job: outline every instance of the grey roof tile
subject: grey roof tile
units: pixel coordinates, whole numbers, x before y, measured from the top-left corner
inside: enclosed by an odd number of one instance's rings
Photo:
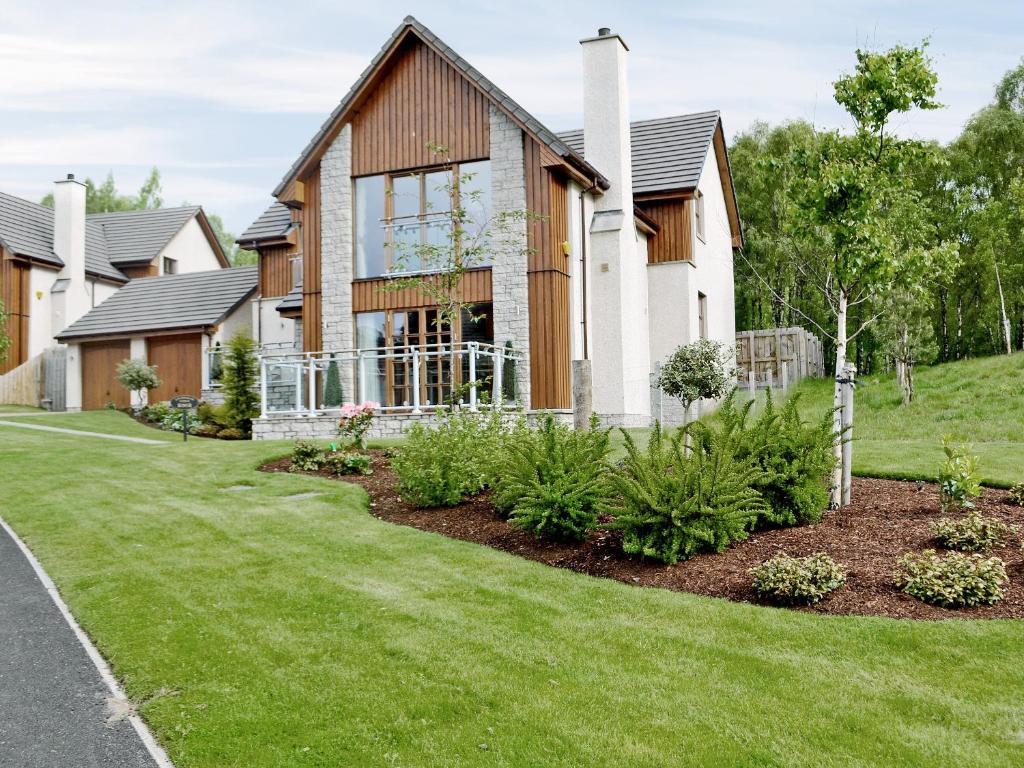
[[[106,238],[108,259],[115,265],[151,261],[159,255],[170,241],[201,209],[197,206],[92,214],[87,215],[87,222],[101,226]]]
[[[498,104],[513,114],[535,135],[559,156],[576,161],[584,167],[589,168],[604,186],[608,183],[598,170],[586,164],[584,158],[568,144],[547,128],[477,70],[413,16],[407,16],[387,40],[361,75],[314,136],[273,192],[274,197],[281,194],[300,168],[312,154],[318,142],[329,130],[337,118],[345,112],[366,79],[382,60],[390,47],[407,29],[413,29],[418,36],[444,53],[461,73],[473,81]]]
[[[700,113],[633,122],[630,127],[632,160],[633,192],[637,194],[692,189],[698,184],[706,156],[720,118],[718,110]],[[558,134],[563,141],[585,157],[583,130],[579,129]]]
[[[302,286],[301,283],[292,288],[292,289],[275,308],[279,312],[302,309],[303,303],[303,297]]]
[[[262,240],[278,238],[286,234],[292,224],[291,211],[281,203],[274,202],[237,238],[236,242],[241,245],[248,244]]]
[[[86,339],[91,337],[207,327],[217,324],[256,290],[258,279],[258,266],[247,266],[211,271],[169,275],[132,281],[56,336],[58,340]]]

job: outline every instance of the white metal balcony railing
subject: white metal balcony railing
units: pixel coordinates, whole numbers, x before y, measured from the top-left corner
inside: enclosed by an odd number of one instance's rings
[[[514,367],[521,357],[517,351],[482,342],[463,342],[452,344],[369,348],[307,353],[277,351],[264,348],[260,356],[260,385],[261,415],[318,415],[339,410],[343,402],[378,401],[381,412],[404,412],[414,414],[448,406],[456,396],[459,403],[475,411],[485,402],[500,407],[514,405],[514,397],[506,397],[506,386],[515,381]],[[336,366],[342,389],[341,402],[326,404],[328,372],[332,363]]]

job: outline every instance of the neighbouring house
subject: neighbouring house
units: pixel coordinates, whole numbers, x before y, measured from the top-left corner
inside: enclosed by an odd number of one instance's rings
[[[336,417],[322,400],[325,369],[336,364],[346,400],[377,399],[384,408],[376,428],[385,435],[443,402],[455,383],[488,380],[492,397],[513,398],[526,410],[570,414],[588,400],[605,423],[635,427],[682,417],[650,385],[658,366],[677,346],[703,336],[734,344],[733,252],[743,241],[721,119],[717,111],[630,122],[626,42],[606,28],[583,40],[584,128],[558,134],[548,129],[418,21],[407,16],[273,191],[275,201],[238,241],[260,253],[259,325],[263,330],[263,414],[253,427],[256,438],[332,434]],[[531,216],[505,233],[491,260],[466,273],[460,290],[484,320],[439,328],[435,303],[416,289],[383,290],[394,275],[395,248],[412,238],[426,243],[451,222],[452,197],[438,192],[446,164],[457,179],[471,172],[474,192],[488,212],[529,211]],[[448,148],[441,165],[435,145]],[[470,406],[483,393],[470,388]]]
[[[158,276],[145,280],[133,280],[57,335],[57,340],[67,345],[67,411],[101,409],[112,403],[119,408],[144,406],[144,402],[132,402],[128,392],[116,381],[115,366],[126,358],[140,359],[155,367],[162,384],[148,392],[148,403],[166,401],[180,394],[214,400],[219,364],[219,348],[235,334],[252,335],[250,302],[257,289],[257,266],[246,266],[209,271]]]
[[[39,357],[56,346],[55,337],[77,320],[133,282],[164,276],[213,270],[230,266],[203,210],[198,206],[93,214],[86,214],[86,188],[71,175],[55,184],[53,209],[0,192],[0,298],[10,316],[7,331],[13,343],[6,361],[0,364],[4,380],[39,379]],[[31,404],[37,404],[42,393],[36,393]]]

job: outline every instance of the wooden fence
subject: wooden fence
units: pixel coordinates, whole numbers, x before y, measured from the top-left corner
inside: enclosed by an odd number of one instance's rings
[[[736,376],[741,387],[749,385],[753,372],[753,386],[762,388],[773,387],[788,387],[807,377],[823,377],[825,373],[822,344],[815,335],[799,327],[793,327],[739,332],[736,337]]]
[[[65,410],[65,376],[66,352],[64,348],[55,347],[44,351],[0,377],[0,404],[14,405],[43,406],[51,410]]]

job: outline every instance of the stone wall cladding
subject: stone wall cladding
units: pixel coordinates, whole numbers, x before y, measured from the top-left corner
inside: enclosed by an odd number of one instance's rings
[[[253,420],[253,440],[331,439],[337,435],[338,415],[301,416],[270,413],[267,417]],[[377,415],[374,420],[367,436],[371,439],[401,438],[413,423],[420,422],[429,425],[436,424],[439,418],[436,413],[416,415],[405,413]],[[568,411],[532,412],[526,414],[527,423],[535,429],[543,416],[550,412],[558,422],[572,425],[574,415]],[[506,419],[511,423],[521,416],[519,412],[509,412]]]
[[[527,268],[527,228],[524,220],[513,222],[509,230],[496,238],[494,260],[492,268],[494,344],[502,346],[510,339],[515,349],[521,352],[522,358],[516,367],[517,399],[521,405],[528,408],[530,403],[529,319]],[[492,188],[492,206],[495,213],[526,211],[526,194],[523,139],[523,131],[499,109],[490,105],[490,153]]]
[[[355,347],[353,335],[352,290],[354,256],[353,243],[353,212],[351,166],[351,125],[345,125],[325,153],[321,161],[321,281],[322,303],[322,346],[325,351],[350,349]],[[343,392],[350,393],[354,391],[350,368],[344,366],[341,375]]]

